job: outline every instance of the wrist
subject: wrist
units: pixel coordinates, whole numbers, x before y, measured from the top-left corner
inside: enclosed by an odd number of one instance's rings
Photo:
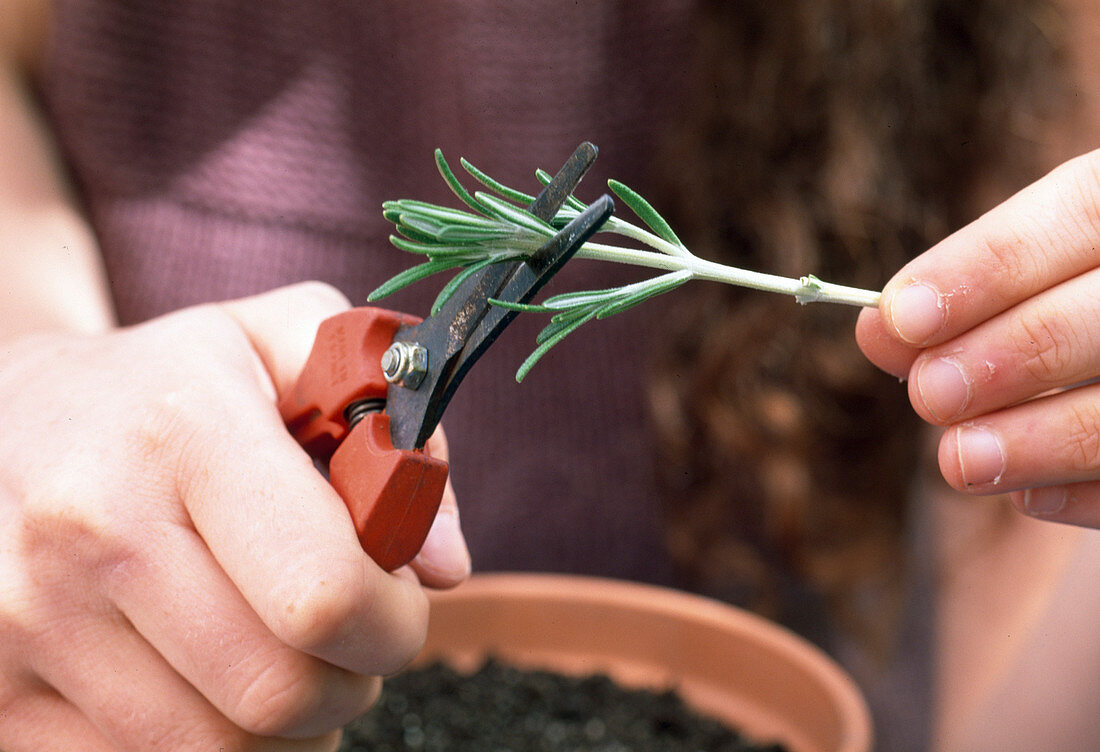
[[[0,212],[0,235],[16,250],[6,254],[4,284],[0,286],[0,342],[36,332],[68,332],[90,334],[106,332],[116,327],[116,319],[103,266],[93,234],[85,221],[74,212],[65,207],[38,211]]]

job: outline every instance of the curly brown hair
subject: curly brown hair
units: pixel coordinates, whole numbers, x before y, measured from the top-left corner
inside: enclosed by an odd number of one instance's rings
[[[831,281],[877,289],[907,260],[973,216],[976,190],[1001,194],[1036,176],[1036,148],[1043,125],[1060,105],[1057,16],[1039,0],[825,0],[815,3],[709,0],[699,3],[697,52],[679,108],[685,116],[671,134],[664,162],[669,168],[658,203],[692,248],[710,259],[789,276],[811,273]],[[806,311],[784,298],[718,287],[681,297],[653,373],[650,398],[664,447],[662,466],[671,552],[689,586],[789,620],[781,594],[798,581],[835,614],[859,617],[856,594],[898,595],[905,572],[903,537],[919,452],[919,424],[898,384],[869,365],[854,345],[852,309],[820,305]],[[880,598],[873,621],[886,625]]]

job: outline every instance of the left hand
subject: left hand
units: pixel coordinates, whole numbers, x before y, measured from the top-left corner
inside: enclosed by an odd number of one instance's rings
[[[1090,527],[1100,527],[1100,382],[1100,370],[1100,150],[1071,160],[906,265],[884,288],[881,308],[863,310],[856,328],[857,341],[869,359],[884,370],[908,381],[910,401],[922,419],[946,429],[939,444],[939,466],[946,481],[958,490],[974,494],[1009,492],[1018,510],[1036,517]]]
[[[5,750],[285,750],[331,752],[339,743],[339,729],[374,703],[384,676],[413,659],[425,639],[429,604],[421,586],[450,587],[464,580],[471,566],[449,490],[426,542],[411,566],[385,573],[364,552],[342,501],[287,431],[277,410],[278,397],[298,378],[321,320],[348,309],[349,302],[334,289],[317,283],[296,285],[242,300],[185,309],[136,326],[94,335],[44,333],[9,342],[0,354],[0,523],[0,746]],[[431,451],[444,452],[441,434]]]

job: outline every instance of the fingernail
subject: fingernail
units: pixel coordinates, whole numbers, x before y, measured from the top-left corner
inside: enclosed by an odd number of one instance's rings
[[[913,345],[920,345],[926,342],[944,327],[946,309],[942,297],[937,290],[925,283],[914,283],[904,288],[894,295],[890,303],[890,320],[898,335],[906,342]]]
[[[453,511],[445,509],[438,513],[419,553],[420,563],[437,574],[452,578],[462,578],[469,574],[471,569],[471,562],[465,539],[462,533],[458,517]]]
[[[957,430],[956,438],[958,458],[963,482],[967,487],[993,485],[1000,481],[1005,469],[1005,457],[1001,443],[996,434],[985,428],[969,426],[960,426]]]
[[[1028,489],[1024,494],[1024,506],[1027,513],[1034,516],[1045,516],[1059,513],[1064,507],[1067,500],[1067,489],[1063,486]]]
[[[918,394],[928,412],[937,420],[944,423],[950,422],[965,409],[971,399],[971,381],[966,378],[958,364],[948,358],[937,358],[924,361],[919,367],[915,381]]]

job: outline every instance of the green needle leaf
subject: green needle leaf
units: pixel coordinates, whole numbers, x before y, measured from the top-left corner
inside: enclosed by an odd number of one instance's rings
[[[458,180],[446,161],[440,148],[435,149],[435,160],[439,171],[450,188],[460,200],[475,211],[484,212],[484,207],[468,191]]]
[[[392,245],[406,252],[424,255],[431,257],[458,256],[473,256],[477,258],[484,254],[479,253],[481,246],[475,243],[459,244],[450,244],[444,245],[432,240],[420,242],[397,236],[391,236],[390,241]]]
[[[542,341],[536,349],[520,366],[515,377],[517,382],[522,382],[531,369],[547,352],[580,326],[595,317],[595,311],[579,319],[563,328],[552,336]]]
[[[643,197],[622,183],[613,179],[608,181],[608,185],[612,192],[619,198],[656,234],[665,241],[683,248],[683,244],[667,222]]]
[[[396,223],[396,230],[409,241],[430,245],[436,244],[436,240],[435,236],[429,233],[422,232],[415,227],[401,220]],[[420,251],[414,250],[410,248],[404,248],[396,243],[393,244],[403,250],[408,250],[415,253]],[[392,243],[396,236],[391,236]]]
[[[685,270],[655,278],[642,288],[618,301],[613,301],[600,308],[597,313],[597,318],[602,319],[615,314],[623,312],[653,297],[670,291],[683,284],[692,278],[691,273]]]
[[[510,222],[516,226],[544,236],[548,238],[554,235],[554,228],[524,209],[519,208],[491,194],[479,192],[476,197],[487,206],[487,212],[506,222]]]
[[[544,305],[518,303],[513,301],[507,301],[489,297],[488,302],[492,305],[511,310],[524,313],[551,313],[555,310]]]
[[[484,173],[466,160],[462,158],[461,163],[464,169],[477,181],[490,190],[504,198],[517,204],[528,206],[534,201],[535,197],[508,187]]]
[[[368,295],[368,301],[372,302],[386,297],[414,283],[434,274],[453,268],[455,264],[451,261],[429,261],[406,270],[395,276],[377,288]]]
[[[503,259],[497,257],[493,257],[479,262],[467,267],[461,272],[453,277],[441,291],[434,302],[430,312],[433,315],[437,314],[462,283],[471,276],[486,267]]]

